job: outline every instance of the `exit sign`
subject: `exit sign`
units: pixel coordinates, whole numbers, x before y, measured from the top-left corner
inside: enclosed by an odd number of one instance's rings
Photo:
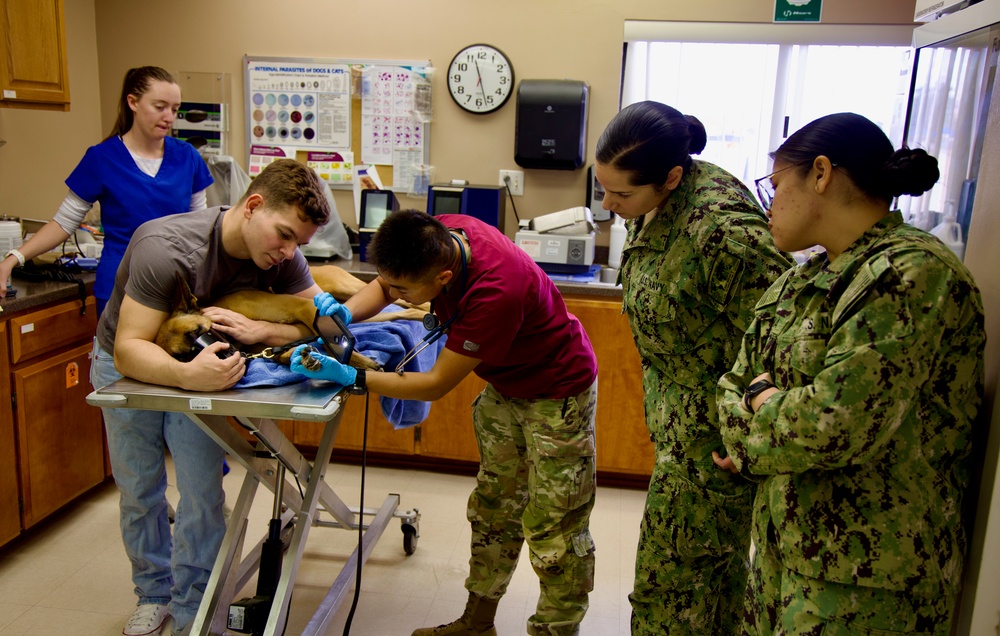
[[[822,0],[775,0],[774,22],[820,22],[822,6]]]

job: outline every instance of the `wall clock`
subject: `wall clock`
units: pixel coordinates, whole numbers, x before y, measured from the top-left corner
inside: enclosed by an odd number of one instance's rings
[[[450,95],[459,106],[470,113],[485,114],[496,111],[506,103],[513,92],[514,84],[514,70],[507,56],[494,46],[483,44],[474,44],[464,48],[455,55],[449,67],[447,82]]]

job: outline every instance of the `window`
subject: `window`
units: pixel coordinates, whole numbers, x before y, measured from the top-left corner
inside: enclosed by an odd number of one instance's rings
[[[709,139],[701,158],[721,166],[748,184],[771,170],[768,154],[779,146],[784,138],[806,123],[828,113],[851,111],[864,115],[882,127],[896,146],[900,145],[909,84],[910,48],[902,45],[912,36],[912,26],[869,27],[865,25],[750,25],[626,22],[626,56],[622,92],[622,106],[648,99],[663,102],[703,121]]]

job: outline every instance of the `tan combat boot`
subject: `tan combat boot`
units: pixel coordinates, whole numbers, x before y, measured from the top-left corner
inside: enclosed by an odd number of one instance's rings
[[[487,599],[474,594],[470,593],[465,610],[462,616],[455,621],[450,623],[431,628],[421,628],[414,631],[411,636],[498,636],[494,624],[494,619],[497,609],[498,601]]]

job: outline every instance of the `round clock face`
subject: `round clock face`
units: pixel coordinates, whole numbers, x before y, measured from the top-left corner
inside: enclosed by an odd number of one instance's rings
[[[451,96],[460,107],[472,113],[483,114],[492,112],[503,106],[512,94],[514,85],[514,71],[507,57],[497,48],[484,44],[475,44],[462,49],[453,59],[449,67],[447,83]]]

